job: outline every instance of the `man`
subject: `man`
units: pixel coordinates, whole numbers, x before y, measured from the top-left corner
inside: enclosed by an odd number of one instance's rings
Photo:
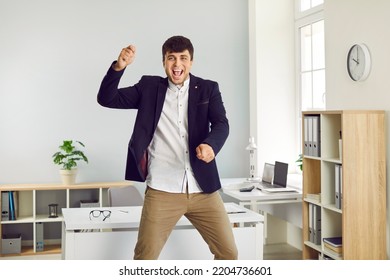
[[[118,89],[118,85],[125,68],[135,60],[136,47],[131,45],[121,51],[117,60],[113,63],[103,80],[98,95],[98,103],[105,107],[138,110],[133,132],[128,149],[126,180],[146,181],[147,186],[137,242],[133,259],[157,259],[172,230],[181,216],[185,215],[199,232],[208,245],[215,259],[237,259],[237,251],[231,226],[221,198],[218,192],[221,186],[215,159],[216,154],[220,151],[228,136],[229,125],[217,82],[202,79],[190,74],[194,50],[190,40],[182,36],[173,36],[162,45],[163,64],[167,77],[143,76],[139,82],[130,87]]]

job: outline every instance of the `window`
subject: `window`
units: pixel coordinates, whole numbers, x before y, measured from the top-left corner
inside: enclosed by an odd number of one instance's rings
[[[295,28],[296,32],[296,63],[297,61],[296,74],[297,112],[298,150],[301,151],[301,112],[309,110],[326,109],[325,56],[325,32],[323,12],[323,0],[296,0]]]
[[[299,11],[302,12],[306,11],[323,4],[324,1],[322,0],[300,0],[299,7]]]
[[[324,35],[324,21],[321,20],[316,22],[305,25],[299,28],[300,42],[300,80],[301,110],[306,110],[315,108],[318,109],[325,109],[325,58]]]

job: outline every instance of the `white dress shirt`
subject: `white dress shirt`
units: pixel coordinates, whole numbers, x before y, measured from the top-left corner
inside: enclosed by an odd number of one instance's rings
[[[189,85],[189,78],[184,83],[182,87],[175,85],[169,81],[169,87],[168,87],[162,111],[154,136],[148,148],[148,175],[146,179],[146,184],[151,188],[172,193],[186,193],[188,184],[188,193],[197,193],[202,192],[194,177],[189,158],[188,135],[188,107]]]

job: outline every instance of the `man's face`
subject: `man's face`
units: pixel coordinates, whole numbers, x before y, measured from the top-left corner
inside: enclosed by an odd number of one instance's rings
[[[164,59],[163,64],[166,74],[170,81],[176,85],[182,85],[189,75],[192,66],[192,62],[190,54],[188,50],[181,52],[176,52],[166,53]]]

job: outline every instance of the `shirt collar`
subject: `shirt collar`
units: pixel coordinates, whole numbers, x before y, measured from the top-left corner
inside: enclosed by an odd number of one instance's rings
[[[176,85],[173,83],[168,79],[169,89],[173,91],[176,91],[182,89],[186,90],[189,86],[190,78],[188,77],[189,78],[185,80],[183,84],[183,86],[180,86]]]

